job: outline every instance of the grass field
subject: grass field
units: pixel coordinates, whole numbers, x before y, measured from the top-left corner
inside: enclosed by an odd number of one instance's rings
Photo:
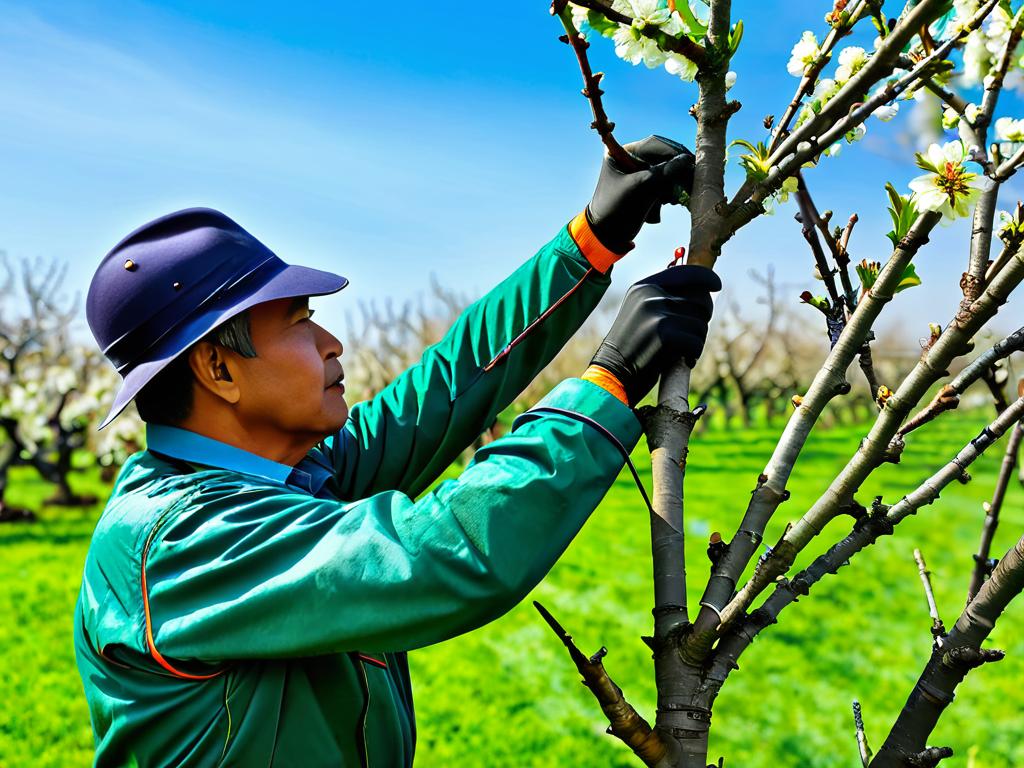
[[[928,558],[943,619],[951,625],[962,605],[982,517],[981,500],[991,494],[1002,443],[976,466],[972,485],[950,487],[938,504],[922,511],[792,607],[750,649],[719,698],[714,717],[711,754],[738,768],[858,766],[850,709],[851,698],[862,700],[869,739],[878,747],[929,654],[930,624],[911,552],[918,545]],[[605,721],[559,644],[526,600],[499,621],[453,641],[410,655],[417,700],[419,766],[635,766],[631,754],[604,732]],[[0,690],[0,766],[83,766],[91,761],[91,731],[73,659],[71,617],[84,557],[98,510],[44,510],[39,524],[0,526]],[[627,472],[623,474],[596,514],[532,597],[546,603],[588,653],[607,645],[606,667],[641,712],[653,718],[654,694],[649,653],[638,637],[650,631],[651,586],[647,515]],[[957,756],[942,765],[993,768],[1024,765],[1024,729],[1019,714],[1024,702],[1024,600],[1012,606],[994,632],[991,645],[1008,651],[1007,660],[971,673],[931,741],[954,747]],[[775,430],[705,432],[692,444],[686,490],[690,602],[695,605],[709,567],[704,551],[711,530],[730,535],[770,451]],[[866,503],[878,492],[892,502],[924,478],[976,432],[988,414],[953,414],[913,435],[901,467],[883,467],[860,497]],[[861,439],[859,430],[840,428],[816,435],[805,451],[791,486],[792,499],[781,508],[765,539],[771,542],[817,495]],[[1012,485],[995,547],[1000,554],[1024,531],[1024,490]],[[15,474],[8,501],[34,507],[50,490],[28,473]],[[848,518],[835,524],[808,554],[815,554],[850,526]],[[94,475],[76,477],[78,490],[103,493]],[[649,485],[649,464],[642,446],[634,456]]]

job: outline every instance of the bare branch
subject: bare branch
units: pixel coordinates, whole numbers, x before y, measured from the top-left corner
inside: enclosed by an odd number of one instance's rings
[[[919,574],[923,587],[929,610],[929,614],[932,621],[932,627],[931,631],[934,638],[938,639],[942,637],[947,633],[939,614],[931,584],[930,574],[920,549],[915,548],[913,554],[918,567]]]
[[[730,672],[737,667],[738,658],[762,630],[777,622],[779,614],[800,597],[808,595],[813,587],[826,575],[835,573],[861,551],[874,543],[882,536],[891,535],[898,524],[925,506],[932,504],[946,486],[962,477],[964,471],[1024,415],[1024,398],[1019,398],[976,437],[964,446],[953,459],[895,505],[889,507],[876,500],[870,514],[860,517],[855,523],[851,532],[791,579],[778,579],[774,590],[761,607],[749,614],[724,636],[713,653],[708,674],[708,686],[716,690],[721,687]],[[952,648],[956,645],[955,628],[943,641],[943,648]],[[1024,557],[1024,543],[1020,543],[1021,550]],[[956,626],[964,620],[962,615]]]
[[[928,405],[912,417],[899,429],[898,434],[904,436],[932,420],[945,411],[957,408],[959,404],[959,397],[974,383],[983,377],[986,371],[999,361],[1018,351],[1024,350],[1024,326],[995,344],[968,365],[955,377],[939,391]]]
[[[859,753],[863,768],[868,768],[872,753],[867,741],[862,715],[860,702],[855,699],[852,705],[855,728],[855,732]]]
[[[603,72],[593,73],[587,55],[589,44],[573,23],[572,14],[564,2],[559,9],[557,0],[551,7],[551,12],[559,17],[566,33],[560,40],[571,46],[576,56],[584,83],[582,93],[590,103],[594,119],[591,126],[600,136],[610,156],[624,172],[639,171],[646,166],[622,147],[613,135],[615,124],[609,121],[605,112],[601,98],[603,91],[599,86],[603,76]]]
[[[1024,436],[1024,424],[1018,423],[1012,432],[1008,442],[991,501],[984,505],[986,515],[978,550],[974,557],[974,566],[968,590],[967,603],[974,599],[986,579],[991,573],[996,564],[989,556],[991,546],[998,524],[999,516],[1008,486],[1017,464],[1022,440]]]
[[[796,462],[814,425],[827,404],[836,396],[848,390],[846,371],[863,345],[883,308],[892,298],[906,267],[926,242],[931,231],[938,223],[940,215],[932,213],[920,217],[883,267],[874,285],[864,296],[786,427],[754,491],[738,530],[727,551],[715,567],[701,600],[701,611],[694,623],[694,629],[687,641],[685,652],[692,658],[702,658],[710,648],[719,630],[719,623],[727,623],[721,615],[732,598],[738,580],[761,542],[765,528],[778,506],[789,497],[786,487]]]

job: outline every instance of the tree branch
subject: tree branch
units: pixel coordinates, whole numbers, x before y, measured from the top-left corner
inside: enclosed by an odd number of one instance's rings
[[[560,9],[557,2],[551,5],[552,14],[557,15],[567,33],[559,39],[572,47],[577,59],[584,83],[582,93],[590,103],[594,119],[591,126],[600,136],[610,156],[623,172],[630,172],[640,170],[646,166],[622,147],[613,135],[615,124],[609,121],[605,112],[601,98],[603,91],[599,86],[604,75],[601,71],[593,74],[587,54],[589,44],[574,26],[571,12],[565,4]]]
[[[953,699],[955,691],[971,669],[1003,658],[1003,651],[981,649],[981,643],[990,633],[999,617],[1012,599],[1024,589],[1024,537],[1004,556],[977,595],[965,608],[951,631],[933,651],[931,656],[884,744],[871,764],[872,768],[894,768],[905,765],[905,757],[923,749],[944,710]]]
[[[1024,415],[1024,398],[1019,398],[974,439],[965,445],[951,461],[892,507],[876,502],[870,513],[861,517],[855,522],[852,531],[790,580],[780,579],[762,606],[748,615],[723,637],[712,656],[708,674],[708,687],[717,692],[737,663],[740,655],[766,627],[776,623],[781,612],[800,597],[808,595],[810,591],[824,576],[835,573],[861,551],[875,542],[879,537],[892,534],[896,525],[937,499],[942,489],[961,478],[965,470]],[[950,647],[951,632],[943,642],[943,647]]]
[[[720,630],[719,625],[727,623],[722,614],[733,595],[738,580],[762,541],[764,530],[775,511],[789,496],[786,486],[799,456],[814,426],[827,404],[836,396],[848,390],[846,371],[863,345],[883,308],[892,298],[905,270],[940,220],[939,214],[929,213],[919,218],[882,268],[874,285],[863,297],[796,410],[792,414],[754,490],[738,529],[725,554],[715,566],[701,601],[701,609],[683,652],[691,658],[703,658]]]
[[[918,567],[919,574],[923,587],[929,611],[929,615],[932,621],[932,626],[931,631],[934,638],[939,639],[945,635],[946,631],[938,611],[930,578],[931,573],[928,569],[925,561],[920,549],[915,548],[913,553],[915,561]]]
[[[1022,440],[1024,436],[1024,423],[1019,422],[1012,432],[1008,442],[991,502],[984,505],[986,514],[978,550],[974,557],[974,566],[968,590],[967,602],[974,600],[985,580],[992,572],[996,562],[989,559],[991,544],[998,525],[999,516],[1007,488],[1016,468]]]
[[[543,605],[534,600],[534,606],[566,647],[586,686],[598,701],[609,722],[608,733],[623,741],[648,767],[670,765],[672,761],[667,761],[673,741],[665,738],[646,721],[626,700],[621,689],[611,680],[601,661],[608,651],[603,647],[591,657],[585,656],[574,643],[571,637]]]
[[[931,402],[927,406],[912,417],[900,428],[897,435],[904,436],[932,420],[945,411],[958,408],[960,396],[974,383],[983,377],[986,371],[999,361],[1018,351],[1024,350],[1024,326],[998,342],[975,359],[937,393]]]
[[[920,361],[888,400],[857,452],[814,505],[787,531],[768,557],[759,562],[754,574],[722,613],[722,624],[728,624],[743,614],[757,595],[790,568],[796,556],[825,525],[846,509],[863,482],[883,462],[897,460],[902,447],[901,439],[890,444],[910,409],[945,372],[951,361],[965,352],[968,343],[982,326],[993,317],[1012,291],[1024,280],[1024,255],[1019,248],[1003,271],[998,274],[967,313],[960,312],[922,356]]]
[[[837,25],[832,28],[819,49],[819,56],[802,76],[793,97],[776,127],[769,148],[772,152],[788,134],[789,125],[802,103],[803,98],[812,92],[818,77],[831,58],[831,53],[838,41],[851,33],[852,29],[863,17],[870,4],[865,0],[859,0],[850,12],[850,20],[844,25]]]

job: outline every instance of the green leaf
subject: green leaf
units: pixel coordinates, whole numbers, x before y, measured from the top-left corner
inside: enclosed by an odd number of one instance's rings
[[[607,37],[611,36],[618,28],[618,24],[609,20],[601,13],[591,10],[587,16],[587,24],[596,32],[600,35]]]
[[[880,270],[880,262],[870,262],[863,260],[854,267],[861,284],[861,294],[865,293],[873,287]]]
[[[707,26],[702,23],[693,13],[689,5],[689,0],[677,0],[675,7],[687,29],[687,34],[700,39],[704,38],[707,32]]]
[[[904,271],[900,281],[895,288],[894,293],[898,293],[902,291],[923,284],[916,272],[915,264],[908,264]]]
[[[742,19],[739,19],[729,34],[729,41],[728,45],[730,58],[735,55],[743,36],[744,26]]]
[[[893,230],[886,235],[890,240],[894,248],[898,246],[899,241],[907,234],[919,215],[912,201],[912,195],[899,195],[891,183],[886,183],[885,187],[890,203],[888,210],[893,224]]]
[[[740,155],[739,160],[740,165],[747,171],[747,175],[757,182],[767,177],[769,152],[767,144],[759,141],[756,145],[748,141],[740,139],[736,139],[729,144],[730,149],[735,144],[749,150],[748,154]]]

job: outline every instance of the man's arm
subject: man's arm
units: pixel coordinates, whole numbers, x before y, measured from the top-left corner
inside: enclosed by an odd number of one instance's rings
[[[340,503],[272,488],[240,488],[236,482],[205,489],[158,529],[143,559],[155,650],[171,659],[213,661],[291,656],[355,650],[399,651],[435,643],[484,624],[510,609],[544,576],[603,497],[624,461],[615,442],[583,419],[594,420],[630,451],[640,436],[640,427],[631,410],[597,385],[570,378],[539,404],[573,413],[527,412],[518,418],[511,433],[481,449],[459,479],[447,481],[415,503],[400,492],[381,493],[352,503]]]
[[[379,491],[397,489],[414,496],[423,491],[472,440],[476,438],[556,354],[590,314],[609,284],[607,273],[613,263],[633,247],[633,240],[645,222],[658,222],[662,205],[678,202],[692,187],[695,157],[684,146],[663,137],[652,136],[624,147],[638,160],[637,168],[623,169],[605,155],[595,193],[586,208],[538,254],[486,296],[467,309],[440,343],[428,349],[419,363],[401,376],[370,402],[356,406],[346,427],[319,448],[333,464],[343,498],[357,498]]]
[[[599,244],[582,213],[523,266],[461,314],[442,340],[425,351],[420,361],[404,372],[374,398],[353,407],[348,423],[319,448],[333,465],[342,498],[361,498],[383,490],[397,490],[415,498],[509,405],[557,353],[591,313],[611,283],[607,273],[617,256]],[[547,312],[547,316],[527,332],[528,327]]]

